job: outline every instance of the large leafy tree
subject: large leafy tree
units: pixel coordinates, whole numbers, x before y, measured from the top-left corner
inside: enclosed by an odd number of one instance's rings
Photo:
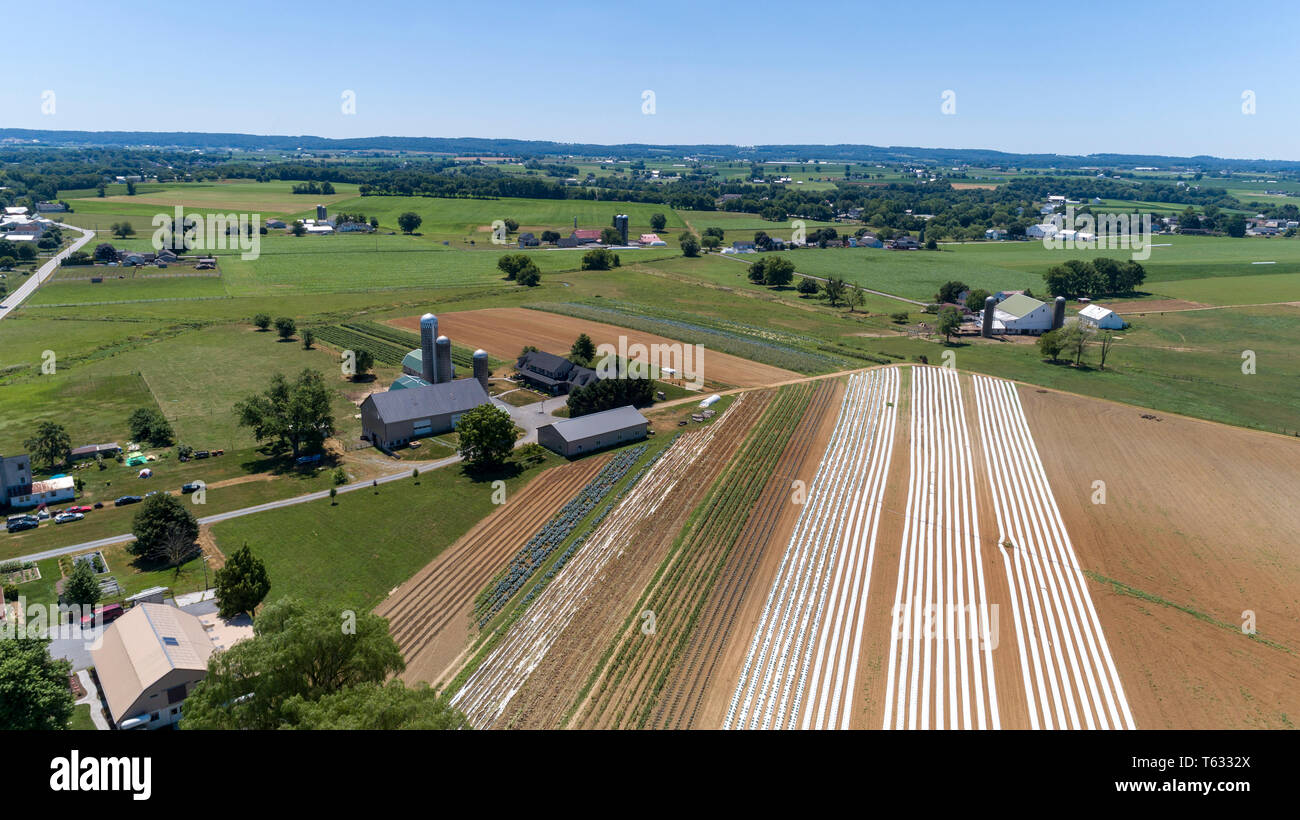
[[[148,497],[134,517],[132,531],[136,539],[126,548],[134,554],[153,560],[164,560],[174,553],[177,544],[193,543],[198,535],[198,524],[196,518],[179,498],[165,493],[159,493]]]
[[[246,543],[229,557],[224,566],[216,572],[215,583],[220,616],[227,618],[242,613],[252,613],[270,591],[270,581],[264,562],[253,555]]]
[[[291,599],[281,599],[265,606],[254,621],[254,636],[210,657],[207,675],[187,699],[181,729],[270,729],[294,727],[305,706],[358,686],[378,685],[405,668],[402,656],[389,631],[387,620],[364,610],[346,611],[324,604],[309,604]]]
[[[38,424],[34,433],[25,443],[25,447],[29,452],[34,460],[51,468],[67,459],[71,448],[71,440],[63,426],[51,421],[43,421]]]
[[[320,372],[312,369],[304,369],[293,383],[280,374],[275,375],[269,388],[262,393],[248,397],[234,405],[241,426],[250,427],[259,442],[270,441],[279,448],[289,447],[296,458],[304,448],[319,448],[327,437],[333,433],[333,418],[330,393]]]
[[[408,211],[403,213],[398,216],[397,221],[400,228],[404,233],[411,234],[422,225],[422,217],[417,213]]]
[[[94,570],[89,561],[78,561],[64,585],[62,598],[65,603],[86,607],[91,607],[98,603],[101,594],[99,584],[95,576]]]
[[[67,660],[51,658],[49,653],[50,639],[18,637],[0,640],[0,731],[65,730],[74,708],[74,700],[68,685],[71,663]]]
[[[950,305],[942,308],[938,315],[938,331],[944,335],[946,343],[951,341],[951,335],[959,329],[961,325],[962,317],[961,312],[956,308]]]
[[[286,721],[301,729],[326,730],[451,730],[471,728],[462,713],[450,705],[439,692],[422,683],[408,689],[401,681],[393,680],[384,685],[366,684],[347,688],[314,701],[298,698],[290,699],[285,708]]]
[[[128,419],[128,424],[133,440],[144,441],[160,447],[170,446],[174,441],[174,431],[164,415],[156,408],[141,407],[132,412]]]
[[[946,282],[942,285],[936,295],[935,301],[941,304],[948,303],[957,303],[959,295],[969,289],[963,282],[954,280]]]
[[[470,410],[461,415],[456,424],[456,429],[459,435],[459,453],[470,466],[476,468],[499,466],[509,456],[517,436],[513,421],[506,411],[489,404],[484,404]]]
[[[620,375],[619,377],[602,379],[584,387],[575,389],[570,393],[567,403],[571,418],[628,405],[639,407],[646,407],[653,403],[653,380],[643,378],[627,378]]]

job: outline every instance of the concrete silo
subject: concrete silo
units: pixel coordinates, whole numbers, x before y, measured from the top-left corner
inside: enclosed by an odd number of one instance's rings
[[[1053,317],[1051,327],[1053,331],[1063,327],[1065,316],[1066,299],[1062,295],[1055,298]]]
[[[483,388],[487,391],[489,379],[489,361],[487,352],[482,349],[479,349],[474,352],[472,360],[473,366],[473,378],[479,381]]]
[[[986,338],[991,338],[993,334],[993,324],[995,309],[997,302],[996,297],[990,296],[986,298],[983,313],[981,335]]]
[[[437,382],[437,366],[435,346],[438,324],[436,316],[431,313],[425,313],[420,320],[421,350],[421,377],[430,384]]]
[[[454,374],[451,357],[452,351],[450,339],[445,335],[436,337],[436,382],[440,383],[453,380]]]

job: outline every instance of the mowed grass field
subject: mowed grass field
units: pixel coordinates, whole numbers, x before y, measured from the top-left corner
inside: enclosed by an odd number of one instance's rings
[[[335,194],[292,194],[293,182],[279,181],[257,182],[248,179],[214,182],[138,185],[135,196],[126,195],[124,186],[116,186],[100,199],[93,190],[64,193],[76,214],[122,214],[169,213],[177,205],[194,212],[260,212],[263,217],[273,216],[314,215],[317,203],[329,206],[358,197],[358,185],[334,182]],[[145,226],[132,224],[138,230]]]

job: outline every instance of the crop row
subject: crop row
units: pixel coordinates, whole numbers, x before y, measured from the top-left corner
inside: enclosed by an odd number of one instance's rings
[[[645,444],[618,452],[603,469],[530,538],[512,559],[503,573],[476,603],[474,615],[480,627],[484,626],[540,568],[556,548],[560,546],[587,515],[608,494],[646,450]]]
[[[593,696],[588,726],[598,722],[617,700],[625,702],[611,718],[613,725],[644,728],[672,671],[676,668],[725,563],[750,518],[774,468],[812,397],[811,385],[796,385],[780,391],[727,469],[715,482],[707,498],[696,508],[691,525],[686,528],[635,610],[656,612],[656,639],[647,641],[637,629],[616,639],[622,643],[613,657],[598,692]]]
[[[409,351],[385,341],[371,337],[337,325],[329,325],[312,329],[317,339],[342,350],[365,350],[372,354],[377,364],[391,367],[400,366],[403,358]]]

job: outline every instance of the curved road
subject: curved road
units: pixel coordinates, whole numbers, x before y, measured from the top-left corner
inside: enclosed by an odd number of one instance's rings
[[[82,236],[49,260],[34,273],[16,290],[0,299],[4,306],[0,310],[0,319],[3,319],[53,274],[62,260],[85,245],[95,237],[94,230],[84,229],[71,225],[54,222],[61,228],[81,232]]]

